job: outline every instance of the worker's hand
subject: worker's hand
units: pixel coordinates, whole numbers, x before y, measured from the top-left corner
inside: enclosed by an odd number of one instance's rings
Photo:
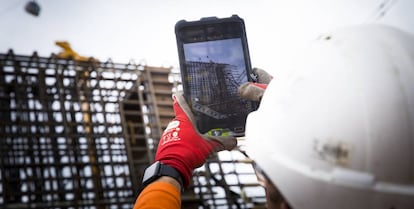
[[[229,137],[218,137],[203,135],[200,134],[195,127],[194,122],[193,115],[188,105],[181,94],[173,95],[174,102],[173,106],[176,117],[171,121],[161,137],[158,147],[155,159],[178,170],[181,174],[184,182],[184,188],[188,187],[194,169],[204,164],[207,158],[211,153],[223,150],[230,150],[237,146],[237,141],[235,137],[227,136]]]
[[[247,82],[241,85],[238,90],[239,92],[240,97],[249,100],[256,101],[260,101],[267,87],[267,85],[273,78],[270,74],[263,70],[259,68],[253,68],[253,72],[257,77],[257,82]]]

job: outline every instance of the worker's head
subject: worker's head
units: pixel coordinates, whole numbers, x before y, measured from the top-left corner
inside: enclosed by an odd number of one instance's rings
[[[269,193],[274,193],[267,199],[273,202],[285,201],[294,209],[368,208],[395,209],[410,208],[414,207],[414,40],[412,36],[393,28],[377,25],[366,25],[344,29],[321,37],[297,59],[296,66],[287,69],[287,75],[278,75],[269,85],[261,101],[260,108],[249,115],[246,126],[247,152],[262,170],[268,183],[276,187],[266,189]]]

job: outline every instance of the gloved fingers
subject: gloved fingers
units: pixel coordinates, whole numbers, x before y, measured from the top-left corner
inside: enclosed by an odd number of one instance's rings
[[[261,99],[264,93],[267,86],[266,84],[262,84],[249,82],[245,82],[247,83],[242,84],[238,89],[239,96],[244,99],[250,100],[253,101],[261,101]]]
[[[239,96],[244,99],[245,99],[253,101],[261,101],[261,99],[267,87],[267,86],[273,78],[268,72],[260,68],[254,68],[252,69],[253,73],[257,76],[257,82],[247,82],[242,84],[238,89]]]
[[[273,78],[273,76],[272,76],[266,71],[260,68],[253,68],[252,70],[254,75],[255,74],[257,77],[257,83],[269,84],[270,82]]]

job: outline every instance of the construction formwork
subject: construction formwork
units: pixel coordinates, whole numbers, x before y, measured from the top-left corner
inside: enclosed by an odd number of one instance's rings
[[[53,55],[49,57],[40,57],[35,53],[30,56],[20,56],[10,51],[0,56],[0,208],[132,208],[144,169],[153,162],[155,150],[163,130],[174,115],[171,96],[172,91],[179,83],[170,68],[154,67],[132,63],[122,64],[92,60],[88,62],[80,62],[68,59],[58,59]],[[195,171],[190,188],[182,196],[182,208],[264,208],[264,192],[257,183],[249,160],[238,151],[225,151],[208,159],[207,163]]]

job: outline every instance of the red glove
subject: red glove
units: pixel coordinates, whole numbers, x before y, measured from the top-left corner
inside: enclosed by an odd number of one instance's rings
[[[252,82],[247,82],[243,84],[238,88],[240,97],[246,99],[254,101],[260,101],[267,87],[267,86],[273,78],[272,76],[265,71],[259,68],[255,68],[254,67],[253,72],[257,77],[257,81],[258,80],[256,83]]]
[[[223,150],[230,150],[237,146],[237,142],[235,137],[218,137],[201,135],[194,126],[192,122],[193,121],[193,116],[189,108],[182,95],[173,95],[174,102],[173,106],[176,117],[169,123],[160,140],[155,158],[155,161],[159,161],[174,168],[181,173],[184,183],[184,188],[187,188],[190,183],[191,176],[194,169],[201,166],[205,163],[207,157],[213,152],[217,152]]]

